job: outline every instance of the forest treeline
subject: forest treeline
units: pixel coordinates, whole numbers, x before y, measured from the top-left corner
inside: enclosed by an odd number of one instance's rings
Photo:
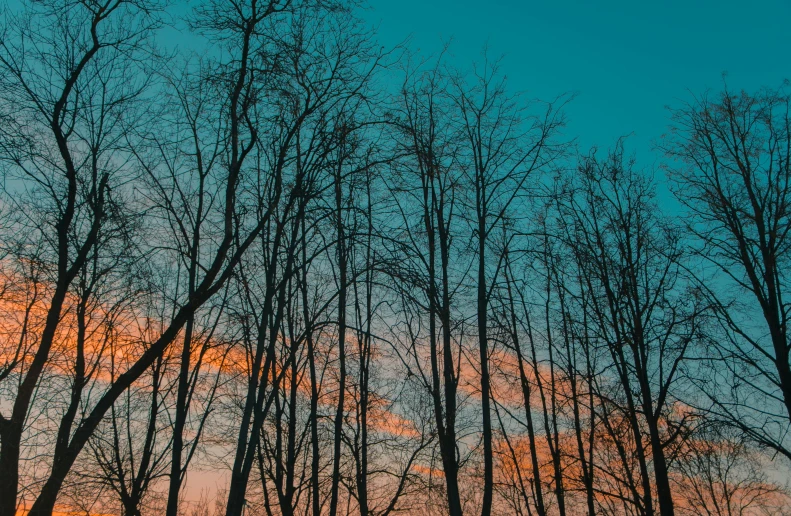
[[[580,150],[564,126],[571,96],[539,101],[509,89],[500,61],[484,57],[474,65],[457,69],[446,56],[384,48],[345,0],[205,0],[188,9],[151,0],[33,0],[6,7],[0,40],[0,516],[70,514],[197,516],[462,514],[499,515],[791,515],[791,369],[789,332],[791,243],[791,133],[788,89],[704,92],[673,108],[656,144],[666,164],[661,170],[640,169],[624,141],[602,142],[601,150]],[[189,29],[177,52],[162,42],[177,21]]]

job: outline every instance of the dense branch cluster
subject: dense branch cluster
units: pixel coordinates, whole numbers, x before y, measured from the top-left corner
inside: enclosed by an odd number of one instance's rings
[[[671,127],[659,145],[665,156],[667,182],[637,168],[620,140],[607,152],[579,153],[564,130],[568,95],[545,103],[510,91],[498,60],[456,70],[447,59],[380,47],[351,4],[333,0],[207,0],[175,21],[156,0],[37,0],[8,11],[0,35],[0,516],[61,514],[272,515],[516,514],[521,515],[788,515],[791,495],[785,483],[791,460],[791,351],[786,272],[791,264],[791,103],[785,90],[710,94],[671,111]],[[184,23],[202,53],[162,50],[171,22]]]

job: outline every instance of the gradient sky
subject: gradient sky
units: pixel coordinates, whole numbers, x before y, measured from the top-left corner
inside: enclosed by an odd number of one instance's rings
[[[469,0],[368,0],[370,6],[363,16],[379,28],[379,37],[383,45],[393,45],[411,35],[411,46],[429,54],[435,53],[452,37],[451,53],[454,64],[463,66],[480,57],[485,43],[492,57],[505,56],[502,68],[513,90],[526,91],[529,96],[548,100],[564,92],[577,92],[577,97],[568,108],[568,136],[577,138],[583,151],[592,145],[607,148],[620,136],[631,134],[626,147],[636,153],[639,164],[649,167],[659,164],[660,155],[652,150],[652,142],[666,130],[668,123],[667,105],[676,106],[698,94],[722,88],[722,72],[727,72],[728,87],[752,91],[763,86],[779,87],[786,78],[791,79],[791,0],[726,1],[700,0],[667,0],[659,2],[616,0],[588,0],[538,1],[492,0],[483,3]]]
[[[668,127],[667,105],[676,106],[708,90],[722,89],[722,73],[727,71],[730,88],[754,91],[762,86],[779,87],[786,78],[791,79],[791,0],[667,0],[651,2],[644,0],[546,0],[542,1],[492,0],[483,3],[470,0],[369,0],[363,17],[377,27],[381,45],[393,46],[411,37],[410,47],[426,55],[437,54],[445,42],[452,40],[450,60],[461,68],[480,57],[485,44],[492,57],[506,56],[502,66],[513,91],[524,91],[530,96],[548,100],[570,91],[578,95],[566,110],[570,121],[565,134],[577,138],[582,152],[594,144],[606,149],[620,136],[631,134],[627,148],[635,152],[641,166],[658,166],[662,156],[651,145]],[[202,471],[190,478],[191,495],[222,481],[217,475]],[[167,32],[164,37],[187,48],[194,40],[187,35]],[[18,0],[6,0],[12,11],[20,6]]]

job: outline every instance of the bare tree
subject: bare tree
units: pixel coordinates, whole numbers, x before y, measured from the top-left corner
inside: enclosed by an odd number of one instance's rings
[[[0,420],[0,515],[16,513],[20,460],[20,446],[35,393],[50,358],[69,293],[74,281],[88,268],[99,263],[106,254],[97,250],[110,231],[125,231],[124,185],[129,179],[123,158],[125,125],[141,121],[136,111],[149,85],[141,61],[149,55],[148,42],[158,24],[156,2],[144,7],[133,2],[116,1],[103,3],[79,2],[63,5],[53,3],[29,4],[7,18],[0,47],[3,109],[14,109],[13,122],[2,134],[2,155],[13,190],[6,191],[8,201],[22,209],[28,198],[48,211],[48,215],[23,218],[20,222],[44,242],[44,259],[51,264],[53,288],[47,302],[47,317],[30,360],[11,361],[4,368],[17,379],[11,412]],[[57,464],[67,452],[81,398],[87,380],[83,353],[77,349],[71,400],[60,422],[53,464]],[[85,316],[84,303],[78,312]]]
[[[432,70],[408,70],[393,122],[402,140],[400,152],[406,156],[405,170],[397,175],[389,187],[394,193],[394,211],[400,223],[393,231],[400,233],[400,238],[387,240],[386,245],[394,254],[392,273],[406,311],[425,311],[428,325],[429,371],[424,370],[424,357],[416,344],[421,338],[421,315],[417,327],[405,320],[408,336],[402,360],[409,356],[408,375],[415,375],[430,394],[445,481],[448,514],[458,516],[462,515],[462,502],[458,480],[460,464],[457,440],[458,383],[461,356],[459,340],[453,337],[457,328],[452,316],[456,283],[451,257],[455,247],[457,216],[456,190],[459,178],[453,168],[457,146],[456,132],[450,124],[446,79],[440,60]]]
[[[134,73],[136,69],[127,64],[153,28],[148,20],[150,9],[138,9],[139,5],[114,2],[106,5],[74,4],[49,11],[54,29],[35,32],[41,43],[37,50],[41,67],[66,66],[67,73],[28,76],[27,60],[19,61],[21,48],[9,49],[14,40],[4,40],[7,56],[3,62],[14,80],[8,91],[20,94],[19,102],[27,101],[31,111],[39,111],[49,123],[53,140],[57,145],[59,161],[42,161],[37,155],[29,156],[32,170],[21,157],[11,160],[19,170],[46,171],[45,165],[63,175],[64,200],[52,199],[62,218],[56,222],[59,278],[50,311],[50,329],[43,334],[37,353],[15,402],[20,408],[29,404],[30,396],[45,364],[68,287],[88,257],[111,206],[113,173],[118,173],[119,165],[115,160],[101,161],[97,147],[86,144],[84,148],[92,149],[95,159],[77,161],[74,152],[83,146],[70,147],[68,139],[78,134],[71,125],[77,119],[71,103],[89,102],[90,97],[79,84],[92,61],[103,56],[108,61],[95,65],[98,73]],[[240,35],[240,61],[227,72],[229,97],[220,119],[227,121],[226,157],[223,203],[218,210],[221,230],[202,277],[191,296],[184,296],[156,341],[109,385],[77,425],[64,418],[60,433],[63,437],[54,450],[51,470],[31,510],[31,514],[46,514],[51,512],[63,482],[77,457],[117,398],[160,357],[196,310],[222,288],[246,250],[263,227],[258,221],[249,225],[237,207],[242,165],[255,145],[256,133],[251,124],[254,93],[250,91],[249,44],[252,26]],[[14,510],[18,464],[18,439],[25,419],[12,415],[8,439],[3,439],[8,465],[3,474],[15,477],[3,483],[8,495],[3,497],[6,512]],[[111,75],[117,98],[108,97],[103,86],[108,82],[99,76],[90,83],[105,110],[122,108],[124,102],[139,96],[144,86],[121,75]],[[124,124],[134,121],[127,116],[112,118],[109,110],[102,118],[86,118],[103,130],[134,134]],[[70,242],[78,206],[90,222],[70,262]],[[50,99],[51,90],[34,87],[36,81],[47,77],[66,77],[65,84],[54,99]],[[86,203],[76,203],[84,175],[94,184],[85,190]],[[50,62],[48,48],[63,49],[68,59]],[[74,53],[56,43],[64,34],[74,47]],[[137,160],[144,168],[152,168],[153,163]],[[115,143],[128,141],[117,135],[110,142]],[[48,190],[59,196],[60,188]],[[86,171],[76,166],[86,162]],[[104,32],[102,23],[111,23]],[[122,162],[120,170],[129,170]],[[102,146],[108,141],[100,137]],[[136,12],[142,21],[136,22]]]
[[[86,464],[90,470],[83,473],[89,477],[95,477],[98,483],[108,485],[116,494],[121,504],[123,516],[140,516],[152,489],[158,480],[165,477],[167,469],[167,457],[171,441],[161,442],[167,434],[162,427],[165,394],[163,390],[167,361],[159,358],[152,367],[150,373],[150,384],[126,391],[121,402],[111,408],[107,433],[99,429],[88,443],[94,459]]]
[[[527,179],[533,180],[535,173],[543,170],[558,157],[564,147],[554,141],[557,130],[565,123],[561,113],[552,103],[544,111],[534,115],[527,110],[530,106],[517,96],[512,96],[507,92],[505,79],[500,77],[497,63],[491,63],[487,60],[480,69],[475,71],[472,85],[457,78],[454,82],[453,101],[458,111],[458,122],[463,141],[458,165],[462,170],[470,187],[470,212],[467,216],[472,229],[472,242],[477,258],[476,294],[478,343],[480,360],[484,479],[482,507],[482,516],[487,516],[491,513],[493,489],[493,462],[488,329],[489,304],[493,285],[498,279],[502,264],[502,256],[494,256],[497,261],[493,267],[487,258],[490,250],[489,236],[512,211],[531,185]]]
[[[784,514],[789,500],[787,492],[767,475],[767,470],[762,462],[763,458],[748,444],[749,437],[737,430],[709,425],[698,429],[693,438],[685,441],[678,463],[678,470],[681,474],[673,480],[683,501],[679,506],[678,513],[698,516],[709,515],[721,516],[735,514],[763,513],[768,514]]]
[[[674,125],[662,148],[676,161],[670,165],[676,195],[691,215],[687,227],[698,256],[705,262],[700,274],[701,291],[715,304],[722,332],[711,341],[711,359],[717,362],[709,381],[700,383],[710,402],[712,414],[731,423],[759,443],[791,459],[791,448],[786,438],[791,415],[791,343],[788,336],[789,307],[786,294],[788,287],[789,239],[791,196],[791,138],[788,94],[783,90],[765,90],[752,94],[730,91],[726,87],[722,93],[704,96],[672,112]]]
[[[660,514],[667,515],[674,513],[665,448],[677,438],[683,425],[673,417],[674,394],[682,372],[682,365],[692,342],[699,338],[700,314],[705,305],[688,286],[682,268],[682,251],[677,233],[672,225],[655,214],[652,185],[623,158],[623,150],[620,146],[602,162],[593,156],[581,162],[579,187],[560,209],[564,216],[560,224],[573,230],[569,236],[569,243],[581,256],[590,312],[588,323],[594,335],[608,350],[625,404],[624,413],[630,424],[640,466],[643,486],[642,507],[646,514],[653,514],[653,491],[649,476],[648,459],[650,455]]]

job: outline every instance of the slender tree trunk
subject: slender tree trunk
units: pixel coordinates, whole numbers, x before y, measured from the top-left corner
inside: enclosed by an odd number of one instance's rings
[[[369,516],[368,489],[368,420],[369,386],[372,337],[373,299],[373,270],[374,264],[372,258],[373,234],[373,220],[371,186],[372,179],[370,168],[366,172],[366,195],[367,205],[366,212],[367,232],[366,237],[364,287],[365,291],[364,314],[360,307],[357,283],[355,281],[355,300],[357,307],[359,333],[358,331],[360,402],[360,450],[359,467],[357,483],[358,489],[358,503],[361,516]]]
[[[533,473],[536,508],[538,516],[545,516],[546,512],[543,497],[543,490],[536,443],[535,432],[532,414],[530,384],[525,371],[523,355],[521,349],[515,307],[510,277],[511,273],[508,248],[505,248],[505,275],[511,320],[511,331],[514,348],[516,352],[524,405],[532,469]]]
[[[307,240],[305,220],[304,216],[301,220],[301,237],[300,241],[302,261],[301,268],[301,285],[303,317],[305,324],[305,329],[311,390],[310,399],[311,462],[310,483],[311,500],[313,516],[321,516],[320,483],[319,475],[320,467],[320,451],[318,429],[318,383],[316,367],[316,357],[312,326],[312,318],[309,312],[308,295],[308,283]]]
[[[492,431],[490,403],[490,382],[488,360],[488,354],[487,317],[488,313],[487,290],[485,271],[485,242],[482,236],[479,247],[478,288],[478,323],[481,375],[481,397],[483,425],[484,480],[482,510],[482,516],[490,516],[493,498],[493,454]],[[479,231],[485,231],[485,227],[482,222],[479,226]]]
[[[656,483],[658,504],[661,516],[674,516],[674,507],[669,479],[668,468],[664,451],[659,433],[657,421],[652,416],[648,416],[653,420],[648,423],[650,439],[652,448],[653,467]]]
[[[484,184],[483,168],[476,163],[476,205],[478,221],[477,228],[478,250],[477,293],[477,318],[480,365],[480,373],[483,445],[484,465],[484,478],[482,506],[481,516],[489,516],[491,512],[493,499],[493,452],[490,395],[489,355],[487,329],[488,331],[488,298],[486,276],[486,242],[488,229],[487,224],[487,194]]]
[[[432,368],[435,393],[435,413],[438,423],[440,447],[445,475],[449,512],[453,516],[462,516],[461,497],[458,484],[458,474],[459,466],[456,454],[456,403],[457,381],[453,356],[451,328],[451,309],[449,268],[450,264],[450,243],[449,224],[445,211],[445,192],[442,186],[438,168],[431,153],[426,160],[426,172],[424,176],[424,216],[428,239],[429,255],[429,273],[430,335],[432,350]],[[442,330],[443,380],[445,404],[444,419],[440,388],[439,365],[437,355],[437,341],[436,316],[440,319]],[[441,304],[437,307],[436,274],[436,261],[437,239],[439,244],[440,258]]]
[[[583,428],[580,401],[581,396],[576,362],[574,339],[570,334],[572,330],[566,322],[568,318],[564,306],[563,310],[564,330],[568,368],[568,375],[570,383],[574,431],[583,484],[585,488],[588,516],[595,516],[593,482],[592,473],[593,475],[592,454],[586,457],[585,446],[583,439]],[[592,435],[594,431],[594,411],[591,398],[590,405],[591,418],[589,431]],[[585,343],[578,341],[580,349],[584,349],[587,344],[587,338]],[[589,361],[587,362],[586,377],[591,374]],[[589,353],[585,350],[586,358]]]
[[[180,359],[180,366],[177,389],[177,396],[173,432],[169,485],[166,512],[166,516],[178,516],[179,498],[182,482],[182,454],[184,446],[183,435],[188,414],[187,399],[189,387],[190,365],[194,315],[187,320]],[[192,290],[192,278],[190,278],[190,289]],[[192,277],[193,271],[189,271]]]
[[[338,341],[339,377],[338,398],[334,423],[333,462],[331,485],[330,516],[336,516],[337,512],[339,497],[341,450],[343,426],[346,380],[346,352],[345,348],[346,330],[347,274],[347,259],[343,213],[343,202],[341,161],[337,166],[335,184],[335,199],[337,242],[337,254],[339,274],[338,309]]]

